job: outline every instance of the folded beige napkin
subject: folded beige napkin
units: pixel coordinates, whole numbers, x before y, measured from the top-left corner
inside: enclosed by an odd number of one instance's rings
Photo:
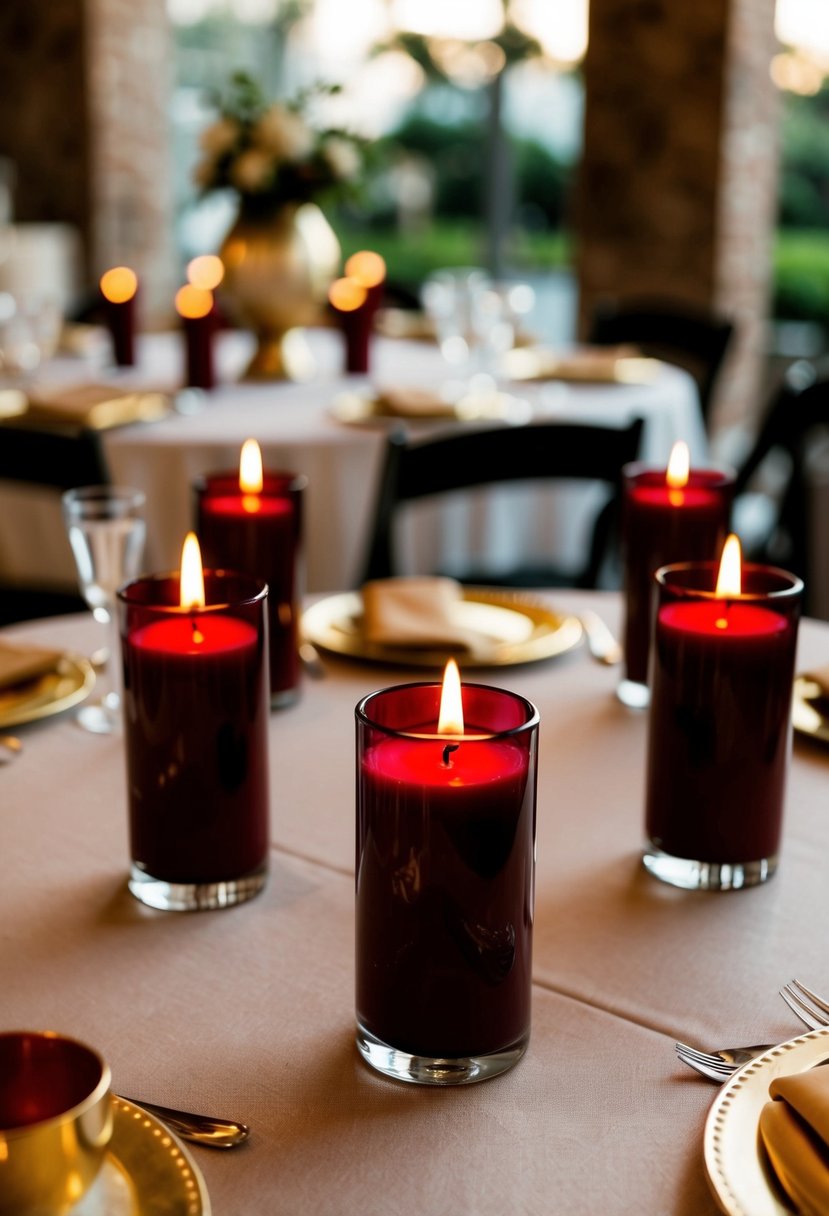
[[[104,384],[86,383],[69,387],[42,386],[30,390],[27,417],[37,421],[66,423],[100,429],[141,421],[152,421],[165,415],[169,409],[169,401],[162,393],[119,390]]]
[[[477,660],[491,658],[497,643],[495,638],[463,625],[458,608],[464,602],[461,585],[449,578],[435,577],[403,577],[368,582],[362,587],[363,610],[363,633],[366,640],[375,644],[416,649],[456,649]]]
[[[444,400],[436,390],[405,386],[406,387],[389,387],[378,390],[375,397],[375,412],[379,414],[403,417],[450,417],[456,414],[455,402]]]
[[[797,1211],[812,1216],[829,1216],[829,1067],[821,1066],[801,1073],[775,1079],[768,1090],[772,1100],[763,1107],[759,1122],[761,1137],[775,1172],[784,1190],[794,1203]]]
[[[803,678],[813,682],[818,686],[820,696],[829,699],[829,666],[808,671],[803,673]]]
[[[62,656],[61,652],[33,646],[0,642],[0,690],[31,680],[55,670]]]

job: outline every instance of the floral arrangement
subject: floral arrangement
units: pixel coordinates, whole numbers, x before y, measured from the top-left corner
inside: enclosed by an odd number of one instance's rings
[[[268,102],[255,81],[241,71],[231,78],[228,94],[220,106],[220,117],[203,131],[200,140],[202,155],[194,171],[194,179],[203,192],[230,187],[239,193],[244,208],[266,212],[288,202],[302,202],[343,193],[359,179],[366,158],[366,142],[345,131],[332,128],[320,130],[310,124],[303,112],[313,96],[337,91],[338,86],[319,86],[288,102]]]

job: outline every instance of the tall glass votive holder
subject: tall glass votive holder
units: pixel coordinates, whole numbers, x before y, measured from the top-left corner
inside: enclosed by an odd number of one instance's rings
[[[197,529],[205,563],[215,569],[224,568],[243,571],[265,581],[268,585],[269,661],[270,704],[275,709],[296,702],[300,692],[299,624],[303,577],[302,557],[303,501],[307,478],[292,473],[264,472],[261,491],[249,494],[240,488],[238,472],[210,474],[196,484]]]
[[[512,1068],[526,1050],[530,1032],[538,712],[531,703],[509,691],[477,684],[463,684],[464,734],[454,737],[437,734],[441,684],[413,683],[375,692],[357,705],[356,992],[357,1047],[365,1060],[378,1071],[397,1080],[442,1086],[482,1081]]]
[[[618,698],[631,708],[646,708],[649,702],[648,674],[653,616],[654,574],[658,568],[671,562],[712,560],[718,556],[727,533],[734,481],[733,471],[722,469],[690,469],[686,485],[675,488],[666,483],[666,470],[635,463],[623,468],[623,540],[624,626],[623,630],[624,674],[618,688]]]
[[[118,593],[124,678],[124,715],[131,858],[129,889],[142,903],[165,910],[213,909],[238,904],[256,895],[266,883],[269,851],[267,590],[262,580],[234,572],[204,570],[206,608],[181,608],[178,574],[148,576],[127,584]]]
[[[646,789],[646,848],[642,859],[647,870],[666,883],[688,889],[725,890],[757,885],[770,878],[777,868],[791,737],[791,702],[799,615],[803,585],[797,577],[779,569],[748,564],[742,567],[742,593],[734,596],[716,595],[717,563],[679,563],[657,571],[658,603],[655,623]]]

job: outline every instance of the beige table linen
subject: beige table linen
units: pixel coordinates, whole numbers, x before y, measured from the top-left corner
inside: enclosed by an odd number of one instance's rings
[[[829,840],[829,752],[796,742],[790,775],[785,840],[779,874],[761,889],[723,894],[686,893],[660,885],[640,868],[646,716],[620,706],[613,694],[619,671],[597,666],[582,648],[559,660],[494,672],[490,681],[530,697],[541,710],[533,1031],[526,1059],[504,1077],[462,1090],[435,1091],[393,1083],[369,1072],[353,1046],[354,704],[364,693],[421,675],[325,658],[327,678],[305,682],[300,704],[270,717],[273,873],[267,891],[246,906],[212,913],[164,914],[142,908],[126,893],[127,835],[122,743],[82,732],[69,714],[19,729],[25,751],[0,772],[0,995],[3,1027],[51,1027],[86,1038],[104,1050],[122,1092],[247,1120],[255,1130],[247,1147],[229,1154],[197,1152],[217,1216],[314,1214],[520,1216],[713,1216],[716,1210],[702,1171],[702,1128],[715,1088],[676,1064],[674,1038],[705,1045],[782,1040],[800,1032],[776,991],[794,973],[819,989],[829,984],[823,925]],[[96,626],[82,617],[7,630],[5,635],[88,650],[95,645]],[[616,596],[555,592],[548,601],[564,611],[590,605],[618,628],[621,604]],[[799,669],[829,662],[829,626],[803,623]]]

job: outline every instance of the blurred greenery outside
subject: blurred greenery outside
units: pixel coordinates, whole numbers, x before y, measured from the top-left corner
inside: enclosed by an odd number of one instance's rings
[[[434,79],[416,98],[397,127],[373,146],[374,169],[360,197],[344,208],[325,209],[341,241],[344,256],[360,248],[373,247],[385,257],[394,281],[415,295],[428,272],[442,266],[483,264],[486,247],[483,210],[485,168],[488,154],[485,92],[466,102],[463,120],[442,121],[444,113],[458,112],[458,106],[441,104],[452,86]],[[773,319],[816,324],[829,335],[829,84],[815,96],[782,95],[780,210],[774,257]],[[542,274],[549,270],[568,271],[572,265],[572,242],[568,237],[570,196],[577,163],[563,160],[540,141],[509,135],[514,219],[504,259],[515,275]],[[179,83],[208,97],[208,82],[220,78],[230,60],[258,75],[269,94],[279,95],[279,81],[290,75],[290,58],[284,55],[284,32],[294,18],[287,4],[282,25],[255,41],[234,22],[206,22],[177,31]],[[179,191],[179,207],[192,207],[192,186]],[[407,206],[407,194],[420,197],[416,205]],[[291,0],[298,11],[307,0]]]

